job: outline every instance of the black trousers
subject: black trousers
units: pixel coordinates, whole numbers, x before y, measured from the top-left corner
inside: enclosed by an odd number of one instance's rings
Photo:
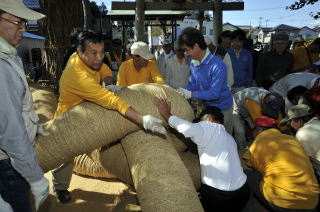
[[[250,197],[250,191],[249,187],[246,182],[241,188],[235,191],[222,191],[204,184],[202,184],[199,190],[200,192],[200,200],[205,211],[208,212],[240,212],[246,205]]]

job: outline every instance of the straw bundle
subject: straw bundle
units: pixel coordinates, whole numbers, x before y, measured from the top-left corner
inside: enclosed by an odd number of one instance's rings
[[[35,144],[38,159],[43,170],[47,171],[57,167],[62,163],[73,160],[75,156],[86,153],[124,137],[129,134],[140,129],[139,126],[125,118],[116,111],[109,110],[95,104],[88,102],[84,102],[66,111],[60,116],[48,122],[44,125],[45,130],[50,132],[50,136],[46,137],[39,136]],[[154,97],[160,95],[164,96],[171,101],[172,113],[177,115],[187,120],[193,120],[193,113],[191,108],[185,99],[173,89],[165,85],[153,84],[136,84],[123,89],[115,94],[124,99],[142,114],[149,114],[160,117],[158,112],[153,103]]]
[[[142,131],[138,131],[127,136],[122,140],[122,144],[128,159],[130,169],[135,187],[142,210],[146,212],[150,211],[165,212],[195,211],[199,212],[203,210],[192,181],[188,172],[172,144],[159,137],[149,135]]]
[[[32,91],[33,102],[33,106],[35,110],[39,117],[39,123],[44,123],[52,119],[56,110],[57,106],[57,101],[56,97],[52,91],[48,89],[43,89],[39,88],[37,89],[33,88]]]

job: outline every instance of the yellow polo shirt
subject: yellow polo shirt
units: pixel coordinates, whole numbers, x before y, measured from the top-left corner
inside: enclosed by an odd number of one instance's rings
[[[111,75],[111,71],[107,65],[103,64],[99,71],[95,71],[89,68],[79,57],[77,53],[73,53],[70,57],[67,65],[61,77],[60,82],[60,94],[58,107],[54,117],[60,116],[64,112],[74,106],[79,104],[85,100],[93,102],[105,108],[119,111],[123,116],[127,110],[130,106],[129,104],[113,93],[102,87],[100,84],[101,79]]]
[[[294,137],[280,133],[280,131],[276,129],[270,129],[262,132],[258,135],[243,157],[247,159],[248,165],[260,172],[262,176],[262,180],[260,183],[260,190],[266,199],[271,203],[282,208],[295,209],[314,209],[318,203],[319,197],[319,186],[312,167],[308,157],[299,143]]]
[[[117,77],[117,85],[120,86],[128,86],[133,84],[144,83],[154,83],[165,84],[165,82],[156,63],[154,61],[150,60],[147,66],[142,68],[138,71],[136,70],[133,63],[133,59],[130,59],[130,60],[123,62],[120,67],[119,70]]]
[[[294,58],[294,62],[293,71],[297,69],[302,68],[306,66],[310,65],[310,63],[307,51],[307,49],[310,55],[311,63],[313,63],[319,60],[319,54],[315,54],[310,52],[310,48],[308,45],[307,48],[304,46],[300,46],[293,50],[292,55],[293,53]]]

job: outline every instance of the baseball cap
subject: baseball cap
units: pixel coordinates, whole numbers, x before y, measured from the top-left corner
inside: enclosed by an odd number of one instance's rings
[[[165,39],[161,41],[162,46],[163,45],[167,45],[171,44],[171,40],[169,39]]]
[[[121,46],[122,44],[122,40],[118,38],[112,40],[112,45],[117,46]]]
[[[28,8],[23,4],[21,0],[1,0],[0,3],[0,9],[10,14],[23,19],[30,20],[37,20],[45,17],[46,16],[38,12],[32,10]]]
[[[278,117],[279,113],[279,112],[284,105],[285,104],[284,100],[281,95],[280,95],[276,93],[268,93],[264,98],[263,105],[264,103],[263,111],[263,115],[276,119]]]
[[[289,38],[288,34],[287,34],[283,32],[278,32],[280,33],[275,33],[273,42],[276,43],[287,43],[289,42]]]
[[[311,109],[308,105],[302,104],[298,105],[296,105],[291,107],[288,111],[287,113],[288,115],[286,118],[281,120],[280,123],[282,125],[291,120],[295,118],[299,118],[310,115],[313,113]]]
[[[258,127],[272,127],[276,125],[276,120],[272,118],[266,116],[262,116],[260,117],[255,119],[253,123],[253,128]]]
[[[152,59],[154,56],[149,50],[148,44],[140,41],[139,42],[135,42],[131,47],[131,54],[134,55],[138,55],[144,58],[145,59]]]

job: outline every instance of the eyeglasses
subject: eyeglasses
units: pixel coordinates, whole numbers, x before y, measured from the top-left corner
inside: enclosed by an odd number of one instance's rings
[[[13,21],[0,16],[0,19],[2,19],[19,27],[26,27],[27,21],[26,20],[18,21]]]

